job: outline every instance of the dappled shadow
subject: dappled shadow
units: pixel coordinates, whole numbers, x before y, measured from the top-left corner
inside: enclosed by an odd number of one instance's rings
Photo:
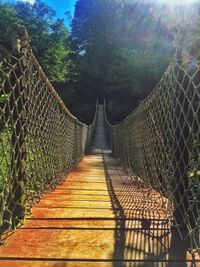
[[[137,183],[130,179],[122,168],[118,166],[118,162],[107,154],[103,153],[105,173],[110,196],[112,201],[112,205],[116,220],[115,241],[115,247],[113,257],[114,262],[112,266],[125,266],[172,267],[182,267],[186,266],[186,256],[187,249],[185,243],[181,241],[179,235],[176,230],[173,230],[171,214],[166,207],[167,203],[167,200],[153,190],[145,187]],[[187,266],[196,266],[191,263]]]

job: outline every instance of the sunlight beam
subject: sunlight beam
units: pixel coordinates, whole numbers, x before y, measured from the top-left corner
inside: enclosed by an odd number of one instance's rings
[[[31,4],[32,6],[35,2],[35,0],[22,0],[23,2],[27,2]]]
[[[172,5],[185,5],[188,4],[186,5],[191,4],[197,2],[197,0],[157,0],[161,3],[164,3]]]

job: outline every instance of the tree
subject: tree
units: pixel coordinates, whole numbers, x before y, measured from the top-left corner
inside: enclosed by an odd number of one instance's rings
[[[18,16],[16,11],[13,7],[12,5],[6,4],[1,4],[0,2],[0,37],[2,38],[5,34],[7,28],[10,24],[15,23],[22,23],[22,21]]]
[[[56,14],[54,10],[46,4],[40,0],[36,0],[36,2],[32,5],[27,2],[22,2],[18,1],[14,6],[18,16],[23,22],[27,29],[31,37],[31,43],[32,49],[48,77],[51,81],[62,82],[66,79],[68,71],[68,59],[67,57],[69,53],[68,43],[68,39],[69,33],[65,25],[63,19],[56,19]]]
[[[134,0],[128,0],[124,1],[118,0],[78,0],[76,5],[74,19],[72,20],[71,47],[74,66],[73,72],[76,78],[72,74],[74,91],[78,94],[80,102],[88,100],[89,95],[91,97],[90,101],[95,101],[97,95],[100,99],[106,97],[111,111],[114,109],[117,114],[115,120],[121,119],[129,113],[156,85],[168,64],[171,52],[173,36],[167,28],[167,23],[162,21],[159,16],[151,16],[155,12],[156,7],[154,2],[141,2]],[[127,104],[121,106],[122,101]]]
[[[1,36],[4,36],[7,26],[12,23],[16,23],[23,24],[27,28],[31,41],[31,46],[40,64],[44,70],[48,77],[52,82],[64,82],[68,79],[69,65],[69,61],[68,57],[69,53],[69,47],[68,42],[69,32],[64,23],[64,19],[57,19],[55,11],[50,7],[46,4],[40,0],[36,0],[36,1],[33,5],[27,2],[18,1],[14,4],[0,4],[0,32]]]

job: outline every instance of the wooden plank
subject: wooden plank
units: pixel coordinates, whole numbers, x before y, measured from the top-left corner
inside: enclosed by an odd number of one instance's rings
[[[52,194],[45,194],[44,196],[46,200],[50,200],[73,201],[78,201],[76,200],[83,201],[97,201],[104,202],[102,201],[110,202],[110,198],[109,196],[95,195],[94,194],[92,195],[81,194],[81,195],[77,193],[78,194],[69,194],[71,195],[65,194],[56,194],[58,195]]]
[[[102,158],[89,156],[85,158],[76,171],[71,173],[66,181],[53,192],[48,194],[44,194],[44,198],[32,209],[32,215],[25,221],[24,225],[13,234],[7,241],[5,246],[0,247],[0,267],[38,267],[49,266],[53,267],[74,266],[126,266],[125,260],[130,261],[138,261],[135,265],[131,265],[127,262],[127,266],[153,266],[157,267],[164,266],[162,261],[159,265],[159,260],[167,262],[170,259],[175,267],[180,267],[184,262],[183,254],[177,250],[171,251],[171,243],[174,238],[170,230],[170,223],[168,220],[163,208],[157,200],[157,195],[151,195],[143,190],[139,190],[137,186],[129,184],[124,184],[118,179],[113,179],[113,187],[114,193],[108,190],[106,192],[107,182],[103,171],[99,169]],[[98,160],[97,167],[98,176],[95,176],[95,181],[94,183],[95,161]],[[187,254],[179,243],[177,248]],[[90,185],[90,177],[93,181]],[[113,197],[111,202],[110,194]]]
[[[60,207],[67,207],[67,208],[71,207],[90,208],[101,208],[111,209],[112,207],[111,203],[107,201],[108,202],[101,202],[103,201],[96,202],[92,201],[92,199],[89,201],[83,201],[79,200],[73,201],[60,200],[44,199],[35,205],[35,207],[46,207],[51,206],[51,207],[55,206],[59,208]]]
[[[92,262],[82,261],[50,261],[26,261],[22,260],[18,261],[13,261],[9,260],[3,261],[0,260],[0,267],[87,267],[85,266],[94,267],[113,267],[113,262]]]
[[[43,230],[37,229],[38,230],[30,229],[19,229],[16,233],[9,238],[9,242],[0,249],[0,257],[5,256],[9,258],[17,257],[22,258],[37,258],[35,259],[44,258],[67,259],[111,259],[112,257],[114,247],[114,239],[113,230],[107,230],[105,235],[105,230],[66,230],[58,229],[60,230],[50,229]]]
[[[16,234],[12,235],[9,239],[9,241],[5,246],[1,247],[0,253],[0,257],[28,259],[47,259],[51,260],[55,259],[62,260],[80,260],[111,260],[140,260],[144,259],[148,261],[153,260],[157,261],[161,259],[165,261],[169,259],[179,261],[183,260],[182,255],[176,254],[174,250],[172,255],[170,252],[170,243],[171,235],[169,231],[157,230],[152,234],[152,230],[123,230],[117,228],[113,230],[107,229],[86,229],[74,229],[68,230],[58,229],[19,229]]]
[[[78,218],[70,219],[66,219],[58,218],[60,219],[46,218],[32,218],[28,219],[27,218],[25,225],[22,226],[22,228],[44,228],[48,229],[53,228],[61,228],[66,229],[64,228],[85,229],[111,229],[115,230],[124,229],[140,230],[144,230],[144,220],[139,220],[117,219],[94,219],[96,218],[88,219]],[[169,231],[171,227],[167,224],[164,226],[156,221],[155,221],[148,225],[148,230],[152,230],[156,231],[160,230],[165,231]]]
[[[75,208],[57,208],[47,207],[49,208],[43,207],[45,208],[41,207],[40,208],[34,207],[32,210],[32,215],[29,217],[44,218],[77,218],[77,217],[81,219],[82,218],[115,218],[115,216],[111,209],[99,209]]]
[[[26,220],[26,223],[21,227],[24,228],[65,228],[86,229],[84,228],[89,229],[115,229],[116,227],[116,221],[112,219],[110,220],[98,220],[94,219],[90,220],[86,219],[63,219],[65,220],[57,219],[49,219],[51,220],[43,219],[35,219],[37,218],[33,219]]]
[[[0,259],[0,267],[87,267],[85,266],[94,267],[111,267],[115,266],[118,267],[122,266],[126,267],[133,267],[131,266],[137,267],[141,266],[142,267],[165,267],[169,266],[174,267],[191,267],[192,265],[191,261],[187,262],[182,261],[178,262],[155,262],[149,261],[151,262],[145,261],[133,262],[114,262],[116,263],[110,262],[98,262],[78,261],[26,261],[22,260],[18,261],[12,261],[6,260],[8,261],[1,261]],[[200,267],[200,263],[195,263],[195,267]]]

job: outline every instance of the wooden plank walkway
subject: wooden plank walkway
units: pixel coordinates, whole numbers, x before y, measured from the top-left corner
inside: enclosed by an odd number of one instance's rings
[[[69,174],[65,182],[53,192],[45,195],[43,199],[33,207],[31,216],[27,218],[23,226],[7,239],[6,245],[0,247],[0,267],[50,267],[114,266],[169,267],[200,266],[200,264],[192,265],[186,248],[175,231],[171,231],[170,216],[165,209],[165,204],[158,194],[150,189],[141,187],[129,180],[126,174],[110,154],[101,133],[101,139],[93,143],[92,155],[85,156],[83,160],[75,170]],[[102,127],[102,110],[99,110],[98,127]],[[102,141],[104,145],[104,151],[100,150]]]

